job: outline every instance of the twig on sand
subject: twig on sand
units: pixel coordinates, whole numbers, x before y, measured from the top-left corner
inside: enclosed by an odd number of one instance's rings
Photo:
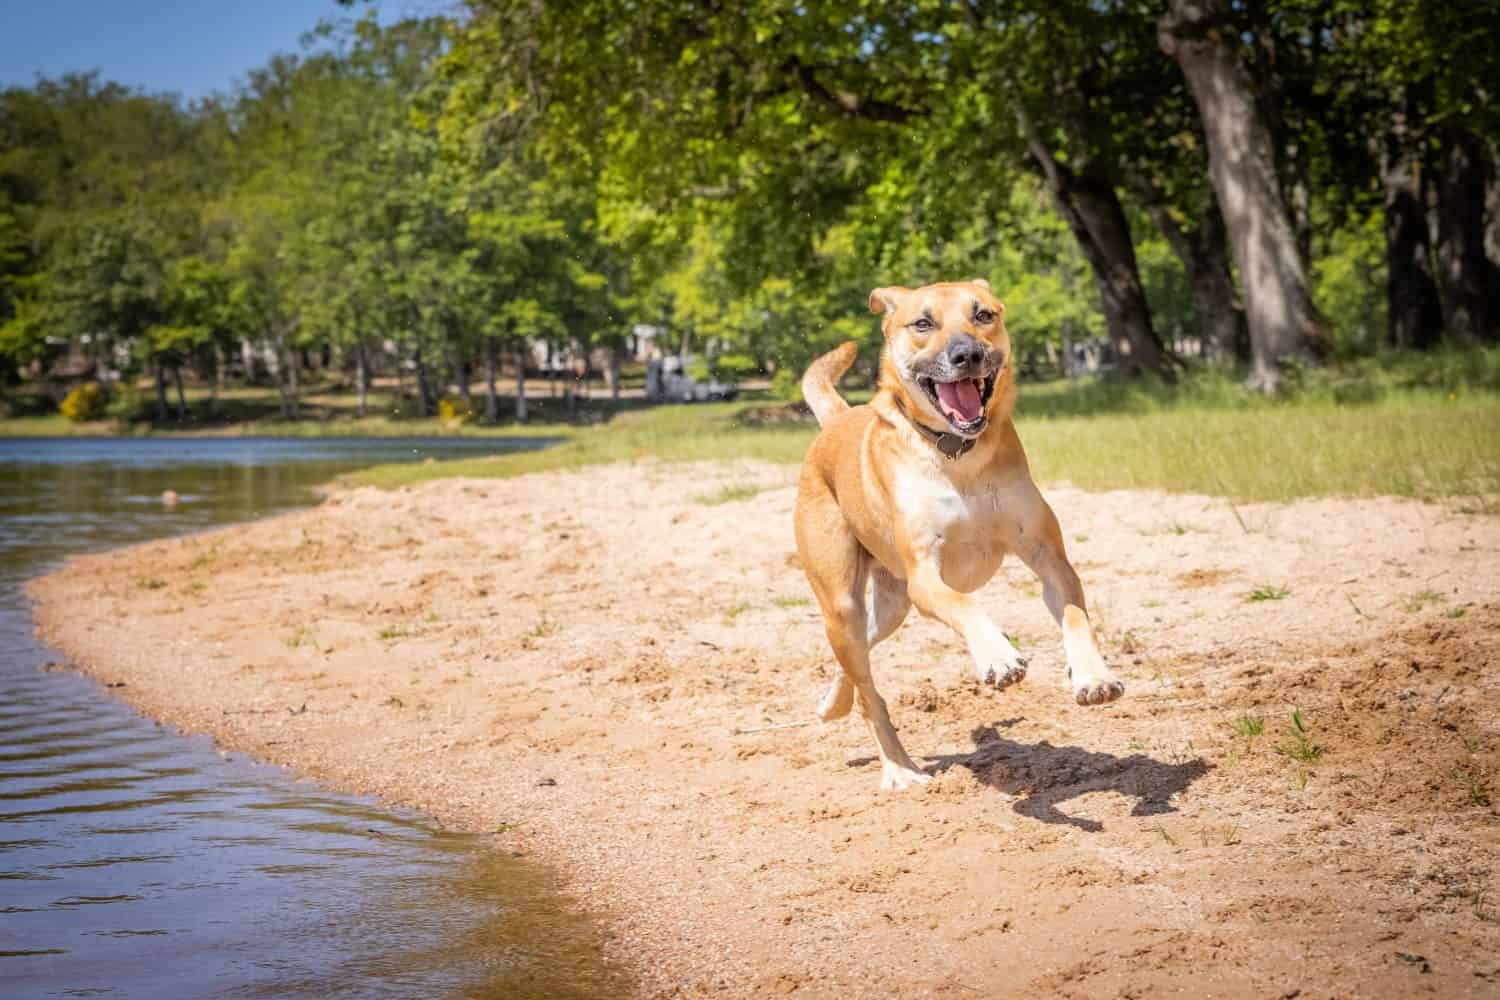
[[[804,720],[806,721],[777,724],[759,727],[745,728],[736,728],[730,731],[732,736],[738,736],[772,731],[806,727],[814,725],[817,720]]]
[[[1251,534],[1251,531],[1240,514],[1237,507],[1232,500],[1226,497],[1226,501],[1235,519],[1245,534]]]

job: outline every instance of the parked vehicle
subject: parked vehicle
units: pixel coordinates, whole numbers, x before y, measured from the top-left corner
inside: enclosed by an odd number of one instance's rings
[[[659,402],[685,403],[711,401],[726,401],[736,399],[739,390],[737,384],[721,382],[715,379],[700,380],[688,373],[687,359],[677,356],[670,356],[650,361],[647,366],[646,398]]]

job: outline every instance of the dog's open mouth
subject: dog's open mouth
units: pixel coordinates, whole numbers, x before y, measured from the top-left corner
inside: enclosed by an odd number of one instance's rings
[[[933,404],[958,434],[975,434],[985,423],[985,408],[993,391],[997,375],[992,374],[983,378],[965,378],[949,381],[941,381],[928,377],[919,377],[918,382]]]

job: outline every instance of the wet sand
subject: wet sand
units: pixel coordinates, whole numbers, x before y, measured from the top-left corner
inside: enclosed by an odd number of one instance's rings
[[[1219,498],[1048,488],[1126,698],[1112,707],[1080,708],[1067,697],[1059,639],[1027,569],[1010,561],[980,599],[1032,660],[1027,681],[1002,693],[977,688],[958,637],[916,615],[874,655],[876,675],[909,750],[938,773],[924,790],[882,794],[871,742],[858,720],[812,721],[833,665],[791,542],[795,468],[755,463],[636,464],[494,481],[449,480],[398,492],[346,492],[307,512],[77,560],[31,586],[44,638],[147,714],[341,787],[421,809],[460,829],[492,832],[499,848],[555,865],[574,899],[607,921],[610,955],[652,995],[1113,996],[1119,995],[1496,996],[1500,986],[1500,520],[1396,499],[1231,506]]]

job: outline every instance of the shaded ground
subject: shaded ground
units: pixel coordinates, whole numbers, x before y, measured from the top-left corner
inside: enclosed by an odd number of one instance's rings
[[[415,806],[562,867],[577,898],[609,919],[613,952],[654,994],[953,995],[1493,996],[1500,992],[1500,675],[1500,520],[1395,499],[1239,506],[1197,496],[1049,489],[1110,655],[1129,688],[1117,706],[1084,709],[1068,700],[1057,636],[1025,567],[1008,563],[981,599],[1032,660],[1028,681],[1001,694],[973,687],[959,640],[916,615],[875,655],[877,677],[909,749],[940,775],[925,791],[880,794],[872,744],[858,721],[746,732],[807,719],[832,670],[819,619],[791,552],[792,467],[741,463],[615,466],[499,481],[444,481],[401,492],[354,491],[299,515],[77,561],[34,586],[45,636],[145,711],[339,785]]]

